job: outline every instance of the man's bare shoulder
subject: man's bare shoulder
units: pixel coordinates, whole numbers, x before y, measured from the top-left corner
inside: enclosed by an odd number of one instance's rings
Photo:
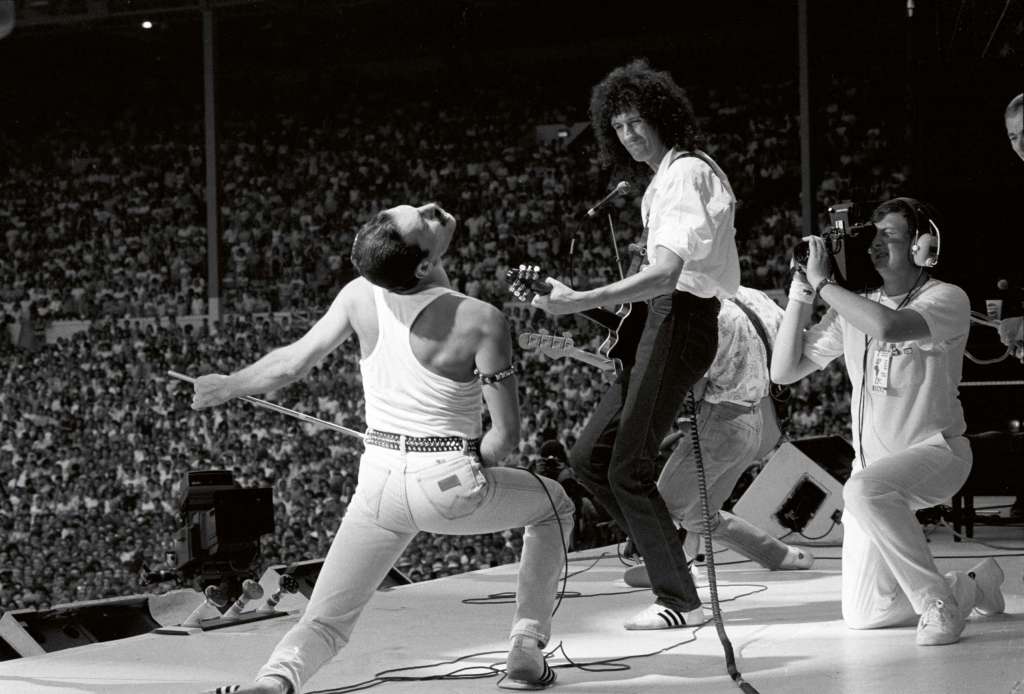
[[[372,291],[373,285],[362,276],[358,276],[343,286],[338,296],[346,301],[357,300],[363,300],[368,296],[372,295]]]
[[[464,295],[458,294],[459,302],[456,308],[456,322],[461,328],[484,334],[492,334],[497,331],[506,332],[508,324],[504,313],[496,307],[484,301]]]

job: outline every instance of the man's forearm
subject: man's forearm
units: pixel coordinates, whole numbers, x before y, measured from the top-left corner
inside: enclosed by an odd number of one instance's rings
[[[287,385],[302,377],[305,371],[283,348],[271,352],[252,364],[232,374],[228,378],[229,387],[234,397],[261,394],[278,389]]]
[[[812,314],[812,305],[791,299],[788,304],[781,324],[777,333],[771,359],[770,371],[772,380],[781,384],[794,382],[798,377],[795,373],[797,368],[801,361],[803,352],[803,332],[809,321]]]
[[[577,293],[578,311],[581,311],[603,306],[608,307],[620,304],[647,300],[659,296],[671,293],[675,288],[676,278],[652,269],[647,271],[637,273],[631,276],[602,287],[595,288]]]
[[[831,284],[822,288],[820,296],[826,302],[842,317],[855,327],[872,337],[881,338],[886,331],[890,322],[890,315],[895,311],[878,303],[867,299],[837,284]]]

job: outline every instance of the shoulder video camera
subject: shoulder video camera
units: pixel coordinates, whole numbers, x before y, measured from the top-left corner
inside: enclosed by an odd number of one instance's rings
[[[875,270],[867,251],[875,236],[876,226],[870,222],[855,224],[851,222],[855,211],[854,202],[845,201],[829,207],[830,226],[823,234],[837,283],[845,288],[858,292],[865,291],[882,285],[882,279]],[[809,243],[801,241],[794,249],[794,259],[804,272],[809,255]]]

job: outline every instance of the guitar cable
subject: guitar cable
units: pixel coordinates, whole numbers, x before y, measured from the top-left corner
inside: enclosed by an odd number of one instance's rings
[[[727,672],[744,694],[759,694],[757,689],[745,680],[736,667],[734,652],[723,623],[717,588],[717,580],[715,568],[714,550],[711,537],[711,514],[708,500],[707,483],[703,463],[698,430],[698,414],[696,401],[692,388],[687,391],[687,403],[693,413],[690,429],[692,449],[694,454],[704,527],[705,562],[711,601],[713,619],[725,655]]]

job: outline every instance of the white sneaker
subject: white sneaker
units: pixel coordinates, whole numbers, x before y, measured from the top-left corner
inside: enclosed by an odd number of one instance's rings
[[[551,686],[556,680],[555,671],[550,668],[536,639],[520,635],[513,637],[507,659],[505,676],[498,681],[497,686],[502,689],[517,690],[540,690]]]
[[[681,628],[701,625],[707,620],[701,606],[689,611],[681,612],[655,603],[650,606],[626,622],[623,627],[628,630],[652,630]]]
[[[977,588],[977,596],[975,604],[975,608],[980,614],[985,615],[999,614],[1005,612],[1005,601],[1001,588],[1004,578],[1004,574],[999,564],[992,558],[988,558],[971,569],[968,575],[975,580]]]
[[[921,646],[944,645],[955,643],[960,640],[960,636],[965,626],[965,620],[960,614],[960,610],[954,600],[930,599],[922,612],[917,629],[916,643]]]
[[[811,568],[816,558],[809,551],[795,547],[789,546],[786,556],[779,566],[777,570],[805,570]]]

